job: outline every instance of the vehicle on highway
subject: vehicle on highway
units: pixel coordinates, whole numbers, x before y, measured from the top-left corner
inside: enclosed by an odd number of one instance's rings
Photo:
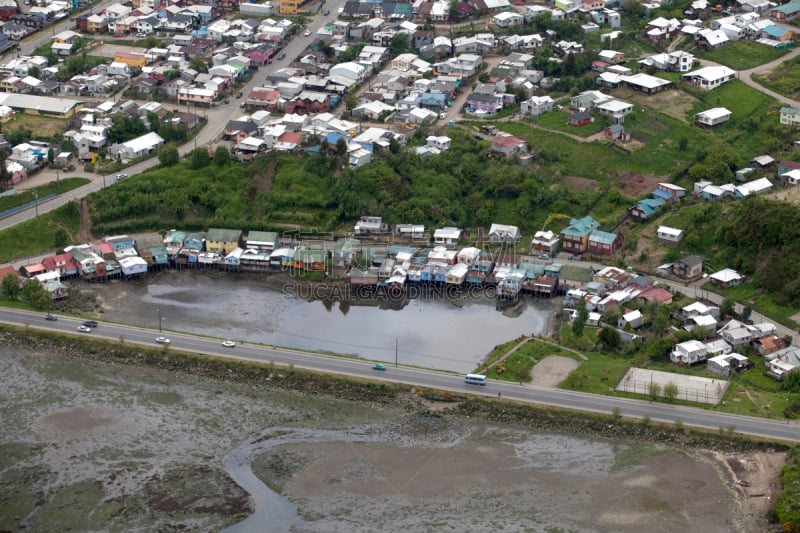
[[[550,255],[547,253],[543,253],[539,254],[538,258],[544,260],[548,260],[550,259]]]
[[[46,320],[51,321],[56,321],[58,320],[57,316],[53,315],[48,313],[45,317]]]
[[[148,35],[149,34],[142,32],[140,32],[136,34],[136,36],[137,38],[142,39],[146,38]]]
[[[94,328],[98,327],[98,323],[96,321],[92,320],[87,320],[83,322],[82,325],[90,328]]]
[[[225,347],[232,348],[236,346],[236,344],[235,342],[230,340],[225,340],[227,341],[222,342],[222,346]]]
[[[465,384],[478,385],[485,386],[487,383],[487,379],[485,375],[477,374],[467,374],[465,377]]]
[[[89,327],[84,325],[80,325],[77,327],[77,331],[87,333],[89,333],[93,330]]]
[[[386,369],[385,365],[379,364],[375,363],[377,364],[372,365],[371,369],[378,371],[386,371]]]
[[[312,32],[310,32],[312,31],[308,29],[304,31],[303,35],[307,37],[308,36],[310,36]]]
[[[160,336],[155,339],[156,344],[157,343],[162,344],[170,344],[170,339],[162,336]]]
[[[125,173],[118,173],[120,174],[116,174],[115,178],[117,181],[122,180],[128,177],[129,176]]]

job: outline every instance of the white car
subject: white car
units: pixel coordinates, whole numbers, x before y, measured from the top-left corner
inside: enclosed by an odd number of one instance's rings
[[[80,325],[77,327],[77,331],[87,333],[89,333],[93,330],[89,327],[84,325]]]
[[[117,181],[122,180],[128,177],[129,176],[125,173],[120,173],[116,175],[115,178]]]
[[[311,36],[312,33],[311,30],[308,29],[304,31],[303,35],[307,37],[310,36]]]
[[[222,342],[222,346],[225,347],[232,348],[236,346],[236,344],[235,342],[230,340],[225,340],[227,341]]]
[[[155,342],[161,344],[170,344],[170,339],[162,336],[155,338]]]

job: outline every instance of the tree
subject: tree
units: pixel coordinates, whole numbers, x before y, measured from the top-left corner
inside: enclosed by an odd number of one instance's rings
[[[337,156],[342,157],[347,154],[347,143],[343,137],[340,137],[336,143],[336,152]]]
[[[208,65],[205,60],[200,57],[194,57],[190,63],[190,67],[195,70],[202,73],[208,73]]]
[[[48,165],[52,166],[54,162],[55,156],[55,152],[53,148],[52,147],[48,149],[47,156]]]
[[[22,298],[30,305],[36,308],[42,309],[46,309],[49,305],[51,301],[50,295],[37,279],[31,278],[33,279],[27,279],[23,284],[21,291]]]
[[[667,400],[671,402],[677,397],[679,393],[679,389],[677,385],[673,382],[669,382],[663,386],[663,394],[667,399]]]
[[[167,167],[177,165],[180,161],[180,156],[177,147],[171,144],[165,146],[159,151],[158,158],[162,166]]]
[[[224,146],[218,146],[215,151],[213,160],[216,166],[224,166],[228,164],[230,160],[230,154],[228,149]]]
[[[356,91],[352,88],[348,92],[345,99],[345,104],[347,111],[351,111],[358,106],[358,99]]]
[[[598,340],[606,351],[612,351],[617,349],[621,343],[619,332],[615,329],[611,327],[603,327],[598,334]]]
[[[54,235],[54,247],[58,248],[62,248],[68,244],[70,239],[68,233],[64,227],[60,227],[55,230]]]
[[[201,147],[193,150],[190,156],[190,169],[196,170],[208,166],[211,162],[211,158],[208,153],[208,149],[205,147]]]
[[[10,185],[12,176],[8,171],[6,165],[6,161],[8,153],[4,149],[0,149],[0,191],[5,190]]]
[[[792,369],[786,376],[784,380],[781,384],[781,388],[783,391],[795,393],[796,392],[800,392],[800,369]],[[5,282],[5,278],[3,281]]]
[[[735,301],[731,298],[727,297],[722,300],[720,307],[720,311],[723,317],[728,316],[735,316]]]
[[[27,74],[32,77],[39,78],[41,77],[41,71],[39,67],[35,65],[33,65],[28,68]]]
[[[8,273],[3,278],[0,286],[3,296],[10,300],[14,301],[18,299],[20,293],[19,278],[14,273]]]
[[[573,322],[572,328],[573,334],[577,337],[581,337],[583,333],[586,322],[589,313],[584,300],[580,299],[576,313],[576,317]]]
[[[405,33],[396,33],[391,39],[389,48],[392,56],[396,56],[401,54],[407,51],[409,45],[408,40],[408,35]]]
[[[661,392],[661,386],[656,382],[651,381],[648,386],[648,392],[651,400],[657,399]]]

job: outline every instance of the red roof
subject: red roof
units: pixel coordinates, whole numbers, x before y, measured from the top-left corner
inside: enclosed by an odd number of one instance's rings
[[[642,298],[649,302],[654,302],[663,303],[671,301],[673,297],[672,293],[664,289],[657,287],[652,287],[645,290],[638,295],[638,298]]]
[[[493,144],[496,144],[501,146],[512,147],[522,144],[526,144],[526,141],[522,139],[512,135],[502,135],[496,137],[492,139]]]
[[[48,271],[54,270],[58,269],[58,264],[63,262],[65,264],[65,268],[69,270],[74,270],[76,267],[73,257],[68,253],[65,253],[47,257],[43,259],[42,263]]]
[[[108,243],[103,241],[99,241],[92,244],[102,255],[109,254],[114,254],[112,246]]]
[[[4,278],[9,274],[13,274],[14,275],[18,278],[20,277],[16,270],[15,270],[13,266],[9,265],[4,267],[0,268],[0,282]]]
[[[291,143],[296,144],[300,144],[302,137],[301,133],[291,132],[286,132],[278,138],[279,142]]]
[[[28,276],[33,276],[39,274],[44,273],[46,270],[43,264],[39,263],[34,265],[29,265],[22,267],[22,268]]]

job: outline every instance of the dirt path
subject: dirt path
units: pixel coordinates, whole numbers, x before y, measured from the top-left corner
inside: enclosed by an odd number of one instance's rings
[[[79,202],[80,222],[80,226],[77,241],[83,243],[88,242],[92,240],[91,223],[90,215],[88,205],[86,198],[81,198]]]

